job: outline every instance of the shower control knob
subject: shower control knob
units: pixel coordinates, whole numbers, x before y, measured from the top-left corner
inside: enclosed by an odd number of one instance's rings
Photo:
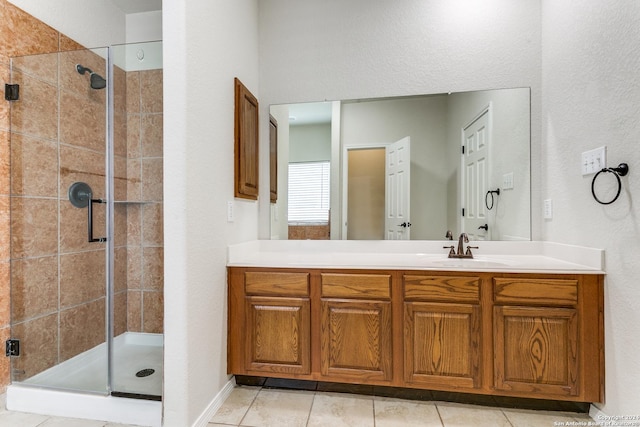
[[[81,208],[87,207],[92,197],[92,191],[91,187],[87,184],[83,182],[75,182],[69,187],[68,194],[69,200],[74,207]]]

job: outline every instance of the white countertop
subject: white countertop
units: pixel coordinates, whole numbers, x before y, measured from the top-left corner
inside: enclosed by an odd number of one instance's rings
[[[472,250],[474,259],[447,258],[448,252],[443,246],[457,246],[457,241],[356,241],[334,240],[257,240],[228,246],[228,265],[232,267],[315,268],[387,269],[435,270],[440,271],[484,271],[526,273],[595,274],[604,274],[604,250],[549,242],[516,242],[472,241],[469,245],[480,247]]]

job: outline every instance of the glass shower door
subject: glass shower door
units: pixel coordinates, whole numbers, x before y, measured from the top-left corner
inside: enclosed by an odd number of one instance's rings
[[[11,83],[19,86],[19,99],[10,102],[10,176],[11,339],[19,341],[19,355],[11,357],[11,382],[63,389],[102,393],[109,393],[107,372],[110,299],[107,286],[108,262],[106,218],[107,206],[103,201],[109,198],[107,183],[107,93],[106,89],[107,47],[11,58]]]

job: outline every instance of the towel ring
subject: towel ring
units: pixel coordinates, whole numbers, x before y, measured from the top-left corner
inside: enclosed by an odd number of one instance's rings
[[[500,189],[498,188],[495,190],[488,190],[485,196],[485,205],[487,209],[488,210],[492,210],[494,206],[494,195],[495,193],[498,197],[500,194]],[[491,204],[489,207],[489,200],[488,198],[490,194],[491,196]]]
[[[612,168],[604,168],[597,172],[594,177],[592,181],[591,188],[592,194],[595,200],[599,203],[605,205],[611,204],[617,200],[621,192],[622,186],[620,176],[626,176],[629,170],[629,166],[625,163],[621,163],[618,167]],[[609,201],[603,201],[598,198],[595,192],[595,182],[599,175],[604,172],[613,173],[616,178],[618,187],[615,197]]]

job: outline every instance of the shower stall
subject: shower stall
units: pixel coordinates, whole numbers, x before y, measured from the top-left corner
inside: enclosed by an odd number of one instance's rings
[[[162,70],[161,41],[15,57],[11,59],[10,114],[10,222],[11,338],[6,345],[11,358],[11,384],[6,395],[9,409],[159,426],[161,415],[163,364],[163,283]]]

